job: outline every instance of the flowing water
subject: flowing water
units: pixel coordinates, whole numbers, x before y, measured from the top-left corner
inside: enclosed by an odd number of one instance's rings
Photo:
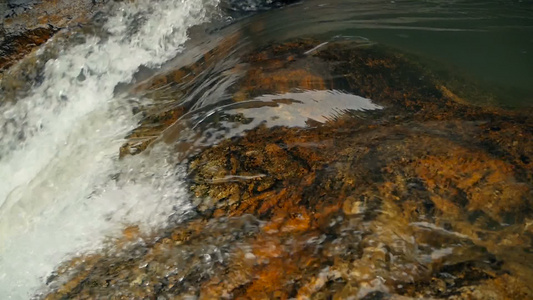
[[[530,1],[419,1],[311,0],[263,11],[253,2],[237,7],[226,1],[220,8],[215,0],[150,1],[137,0],[108,4],[91,31],[73,31],[74,40],[54,38],[44,46],[60,48],[57,58],[44,59],[44,50],[36,55],[43,55],[41,80],[14,101],[0,101],[0,292],[1,299],[28,299],[39,289],[59,263],[77,255],[101,249],[109,239],[120,236],[125,226],[138,225],[145,234],[187,218],[194,207],[187,190],[183,162],[188,151],[202,149],[266,123],[268,127],[281,126],[306,127],[310,119],[321,124],[343,111],[378,111],[384,108],[370,99],[338,91],[292,91],[280,94],[262,94],[237,104],[229,102],[228,91],[241,75],[239,68],[243,51],[298,37],[313,37],[325,42],[316,48],[335,41],[349,40],[359,45],[384,45],[411,55],[438,72],[451,72],[461,78],[468,78],[483,90],[482,96],[472,100],[510,107],[531,107],[533,102],[533,7]],[[185,102],[191,112],[164,132],[162,140],[178,142],[181,146],[158,143],[144,154],[119,158],[119,150],[142,117],[139,108],[161,105],[171,108],[179,90],[186,90]],[[188,86],[166,86],[154,92],[135,92],[135,87],[144,80],[191,63],[232,35],[236,38],[205,72],[199,72]],[[237,126],[225,119],[236,114],[249,121]],[[184,155],[173,155],[178,148]],[[203,138],[198,138],[198,127]]]
[[[58,58],[46,63],[43,82],[32,90],[29,96],[14,103],[4,103],[1,109],[2,121],[1,141],[0,234],[0,294],[14,299],[27,298],[54,266],[67,255],[83,249],[99,247],[105,237],[129,223],[139,223],[149,227],[159,225],[168,218],[167,214],[176,205],[181,210],[187,210],[187,202],[182,200],[178,171],[158,160],[118,162],[118,150],[126,135],[135,125],[138,120],[131,112],[131,99],[113,92],[117,84],[130,81],[140,65],[157,66],[182,52],[182,45],[187,39],[187,29],[206,21],[206,10],[211,4],[200,1],[164,1],[153,7],[149,1],[138,1],[134,4],[124,4],[114,8],[104,26],[110,34],[106,37],[86,36],[84,42],[62,50]],[[146,171],[132,176],[127,175],[130,169],[144,164]]]

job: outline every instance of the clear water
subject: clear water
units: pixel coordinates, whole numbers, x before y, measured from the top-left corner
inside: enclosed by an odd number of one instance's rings
[[[104,36],[85,34],[83,42],[64,46],[57,59],[47,60],[43,73],[44,80],[29,91],[29,95],[12,103],[1,103],[0,110],[0,293],[3,299],[27,299],[38,289],[57,264],[74,255],[100,249],[109,237],[117,237],[127,225],[137,224],[146,232],[164,226],[170,216],[184,216],[192,208],[183,181],[183,166],[170,159],[165,144],[161,143],[149,153],[120,160],[118,150],[131,130],[136,127],[140,117],[131,112],[133,108],[153,101],[129,91],[136,81],[163,70],[186,64],[216,45],[216,41],[237,31],[246,32],[233,47],[258,46],[295,37],[310,36],[325,39],[349,38],[394,47],[411,54],[441,70],[451,71],[477,82],[495,97],[492,104],[517,107],[533,105],[533,9],[531,1],[388,1],[310,0],[254,15],[244,13],[225,18],[214,7],[217,3],[208,0],[158,1],[137,0],[132,3],[127,1],[109,7],[103,28],[108,34]],[[198,89],[199,94],[188,101],[197,101],[194,108],[200,110],[219,105],[225,85],[218,85],[216,89]],[[341,102],[335,107],[323,108],[325,115],[307,117],[318,119],[328,115],[327,109],[381,109],[378,105],[360,97],[347,106],[339,95],[334,98]],[[244,110],[249,116],[268,118],[270,112],[257,107]],[[298,119],[288,123],[271,117],[272,125],[305,126],[305,120]],[[265,95],[253,101],[273,101],[280,96]],[[278,107],[287,113],[301,102]],[[319,93],[310,97],[328,97]]]
[[[377,43],[394,47],[415,55],[421,60],[434,65],[435,68],[458,74],[479,83],[497,95],[496,103],[507,106],[531,106],[533,91],[533,4],[529,1],[512,0],[492,1],[439,1],[403,1],[348,1],[344,0],[322,1],[309,0],[289,6],[281,10],[271,11],[255,18],[250,22],[253,41],[270,41],[305,36],[319,36],[323,38],[331,38],[337,36],[359,37]],[[253,30],[253,24],[260,24],[264,30]]]

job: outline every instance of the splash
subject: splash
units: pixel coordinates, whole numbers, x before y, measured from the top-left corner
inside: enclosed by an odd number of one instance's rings
[[[118,161],[118,150],[125,134],[133,128],[138,120],[132,112],[130,103],[140,100],[113,94],[118,83],[129,82],[139,66],[157,66],[174,57],[183,50],[182,44],[187,40],[187,29],[209,19],[205,9],[217,3],[200,0],[174,1],[159,1],[156,6],[148,0],[122,3],[114,7],[104,26],[105,36],[85,36],[85,42],[65,49],[58,58],[48,61],[45,66],[43,83],[32,91],[28,97],[13,104],[5,103],[0,109],[0,210],[0,293],[4,299],[27,299],[42,283],[55,266],[67,256],[101,247],[105,237],[118,234],[125,224],[141,223],[146,231],[165,222],[171,213],[188,209],[183,187],[179,184],[180,168],[160,158],[146,157]],[[158,157],[167,157],[159,153]]]

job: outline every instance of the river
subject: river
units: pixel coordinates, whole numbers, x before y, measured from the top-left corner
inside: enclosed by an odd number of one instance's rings
[[[0,293],[2,299],[28,299],[44,286],[46,279],[61,262],[78,255],[103,249],[109,241],[121,235],[124,227],[138,224],[142,233],[149,233],[177,221],[186,219],[194,207],[189,195],[183,158],[174,158],[175,148],[160,142],[147,153],[121,158],[119,150],[143,117],[137,109],[161,100],[131,91],[142,80],[193,61],[223,39],[240,32],[235,44],[230,47],[236,52],[220,58],[219,64],[239,65],[238,49],[263,46],[293,38],[312,37],[328,42],[350,40],[362,45],[379,44],[407,53],[437,72],[455,74],[449,80],[462,88],[465,78],[477,85],[476,91],[466,92],[472,103],[514,108],[530,108],[533,103],[533,7],[530,1],[451,0],[447,1],[306,0],[279,7],[257,11],[254,2],[235,11],[221,10],[215,0],[148,1],[138,0],[108,4],[91,30],[72,30],[69,38],[52,38],[36,55],[42,57],[42,79],[15,100],[0,102]],[[187,101],[194,102],[193,110],[203,112],[193,118],[196,126],[209,123],[214,107],[222,107],[229,113],[242,107],[227,106],[226,91],[236,79],[220,70],[213,70],[201,80],[213,79],[216,83],[207,87],[199,85]],[[257,120],[237,129],[223,132],[219,137],[202,140],[200,147],[208,147],[227,137],[236,136],[270,118],[273,126],[305,126],[305,119],[321,120],[320,116],[308,115],[288,122],[276,121],[267,110],[255,105],[246,117]],[[339,93],[331,97],[336,110],[378,110],[382,107],[365,98]],[[59,50],[56,58],[46,58],[44,47],[54,47]],[[184,120],[178,132],[188,139],[189,120]],[[279,99],[289,98],[307,104],[295,94],[283,94]],[[255,102],[273,101],[278,98],[267,96],[253,98]],[[326,98],[331,95],[312,92],[305,97]],[[292,114],[291,105],[282,112]],[[328,111],[328,107],[318,107],[321,112]]]

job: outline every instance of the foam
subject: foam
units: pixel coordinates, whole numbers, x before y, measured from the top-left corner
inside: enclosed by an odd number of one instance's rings
[[[164,225],[171,211],[189,209],[181,182],[181,168],[163,159],[165,150],[152,151],[150,156],[136,157],[118,161],[118,150],[125,136],[135,125],[138,120],[131,112],[130,101],[123,95],[113,95],[116,84],[130,81],[139,65],[157,66],[177,55],[187,39],[187,28],[206,21],[206,7],[213,4],[200,0],[150,2],[146,0],[139,0],[134,3],[126,2],[117,5],[104,26],[110,34],[107,38],[88,36],[84,43],[65,49],[57,58],[46,63],[43,83],[34,89],[27,98],[0,107],[0,173],[0,294],[3,299],[27,299],[31,296],[57,264],[70,255],[100,248],[106,236],[117,235],[126,224],[139,223],[144,230]]]

